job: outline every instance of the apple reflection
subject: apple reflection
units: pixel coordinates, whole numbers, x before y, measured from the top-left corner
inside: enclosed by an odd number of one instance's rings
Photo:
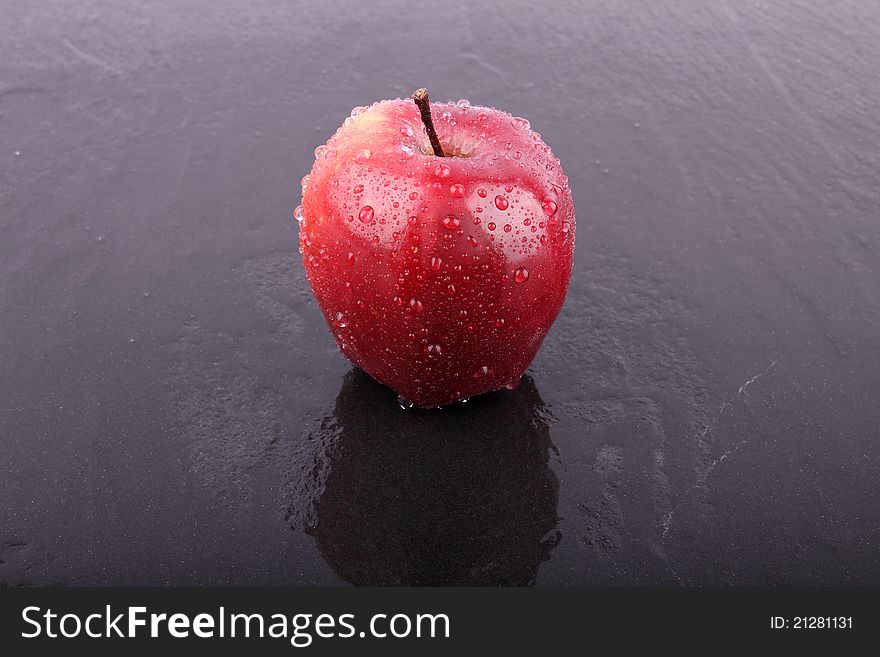
[[[532,380],[526,376],[517,390],[491,393],[439,411],[400,410],[391,391],[356,369],[348,372],[335,404],[337,439],[328,446],[325,462],[328,471],[307,532],[313,536],[325,561],[342,579],[356,585],[528,585],[534,582],[538,568],[558,542],[557,522],[558,480],[549,466],[550,435],[545,407]]]

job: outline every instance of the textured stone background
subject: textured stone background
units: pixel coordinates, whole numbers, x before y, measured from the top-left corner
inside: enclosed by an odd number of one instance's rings
[[[0,584],[171,584],[498,583],[553,585],[614,584],[876,584],[880,579],[880,168],[877,102],[880,82],[880,8],[870,2],[645,0],[622,2],[445,2],[430,14],[410,2],[61,2],[21,3],[4,0],[0,57]],[[400,411],[387,391],[351,371],[325,329],[297,261],[293,209],[315,146],[327,138],[352,108],[425,85],[436,100],[465,98],[527,117],[561,159],[571,181],[579,221],[575,269],[567,303],[520,391],[490,396],[439,414]]]

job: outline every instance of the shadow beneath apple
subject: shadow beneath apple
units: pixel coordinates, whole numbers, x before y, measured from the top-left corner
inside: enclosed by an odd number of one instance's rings
[[[324,463],[326,474],[307,532],[313,536],[325,561],[342,579],[356,585],[531,585],[538,568],[559,541],[557,522],[558,480],[549,466],[550,435],[546,409],[533,381],[526,376],[518,390],[492,393],[438,411],[400,410],[394,393],[355,368],[347,374],[335,404],[336,439],[327,445]]]

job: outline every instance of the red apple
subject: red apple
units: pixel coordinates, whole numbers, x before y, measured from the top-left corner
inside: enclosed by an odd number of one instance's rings
[[[527,121],[492,108],[470,106],[467,101],[430,104],[443,157],[435,155],[417,104],[411,99],[395,99],[355,109],[331,139],[317,150],[312,172],[302,180],[303,202],[294,212],[300,223],[300,248],[308,281],[340,349],[353,363],[415,405],[429,409],[504,387],[515,388],[563,304],[569,283],[575,239],[575,216],[569,184],[558,160]]]

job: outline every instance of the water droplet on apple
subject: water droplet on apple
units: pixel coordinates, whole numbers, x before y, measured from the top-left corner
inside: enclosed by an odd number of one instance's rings
[[[557,203],[553,199],[548,196],[543,199],[542,203],[542,207],[545,213],[551,216],[555,214],[558,208]]]
[[[454,285],[453,284],[449,284],[447,288],[447,292],[449,295],[453,295],[456,293],[456,289]]]
[[[487,192],[484,188],[480,188],[477,193],[482,198],[486,198],[487,194]]]
[[[461,99],[456,102],[456,107],[460,108],[461,109],[466,109],[470,107],[471,105],[469,101],[465,99]]]
[[[498,195],[495,198],[495,203],[496,207],[500,210],[506,210],[509,206],[509,202],[504,196]]]
[[[293,216],[298,223],[302,223],[304,219],[304,212],[301,204],[294,209]]]
[[[438,271],[441,267],[442,263],[442,259],[438,257],[432,257],[431,260],[431,266],[434,271]]]
[[[404,410],[408,410],[413,408],[414,404],[405,399],[402,395],[398,395],[397,402],[400,408]]]
[[[460,220],[454,215],[449,215],[445,216],[442,222],[443,226],[448,230],[457,230],[460,226]]]
[[[514,278],[515,282],[520,284],[526,282],[529,277],[529,271],[524,267],[520,267],[515,270],[514,274]]]
[[[465,193],[465,189],[464,185],[460,184],[455,184],[450,187],[450,192],[451,196],[455,198],[459,198],[463,197]]]
[[[355,118],[367,110],[368,108],[364,106],[360,106],[352,109],[350,116],[351,118]]]
[[[489,373],[489,368],[486,366],[482,366],[476,370],[473,374],[473,378],[477,379],[481,378],[485,376]]]
[[[497,318],[495,322],[495,326],[500,328],[504,326],[505,324],[505,319],[503,318]]]
[[[358,217],[361,222],[366,224],[372,222],[374,218],[374,211],[372,207],[366,204],[360,211]]]
[[[354,253],[350,252],[349,252],[347,256],[347,263],[350,267],[351,266],[355,263],[355,257]]]
[[[355,162],[359,164],[364,164],[368,160],[369,160],[372,154],[370,149],[364,149],[359,151],[355,157]]]
[[[496,224],[493,222],[489,222],[487,225],[490,231],[494,231],[496,228]]]
[[[357,195],[361,194],[364,190],[364,186],[362,184],[358,184],[353,188],[353,192],[356,196]]]
[[[411,298],[409,304],[410,302],[410,308],[413,312],[418,313],[422,312],[423,308],[422,302],[414,298]]]
[[[307,190],[310,179],[310,175],[309,176],[308,174],[301,179],[301,185],[302,193],[304,194]]]
[[[469,245],[476,247],[478,244],[477,240],[472,236],[470,234],[466,239]]]
[[[511,232],[512,228],[511,224],[505,224],[503,228],[504,232],[509,233]]]
[[[518,129],[526,129],[530,128],[530,123],[524,118],[514,117],[511,122],[514,127]]]
[[[435,169],[434,172],[435,175],[441,178],[445,178],[449,176],[451,172],[451,170],[449,166],[445,164],[438,164]]]
[[[413,200],[417,200],[419,196],[418,192],[417,192],[414,191],[409,194],[409,199],[415,201]]]
[[[541,235],[540,239],[540,243],[542,246],[546,246],[547,244],[547,236],[545,235]]]
[[[440,344],[429,344],[425,346],[425,353],[431,356],[436,356],[442,354],[442,348]]]
[[[347,320],[343,312],[337,312],[335,316],[336,324],[341,328],[347,328]]]

